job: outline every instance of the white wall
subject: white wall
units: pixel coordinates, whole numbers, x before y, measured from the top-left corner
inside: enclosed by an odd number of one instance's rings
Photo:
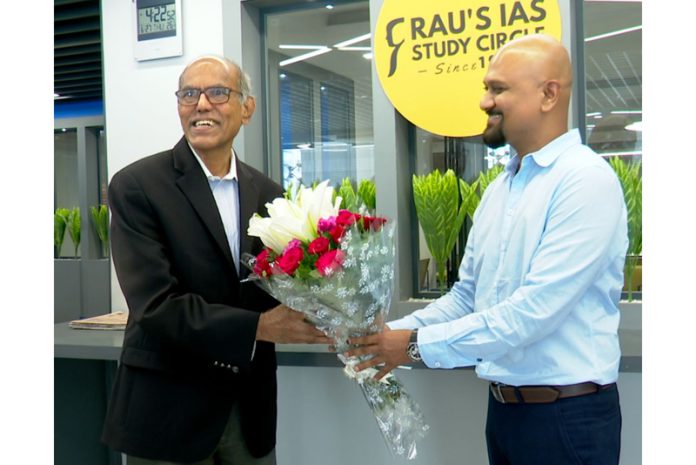
[[[102,0],[102,12],[104,97],[109,179],[116,172],[137,159],[173,147],[182,135],[174,93],[178,85],[178,78],[185,65],[200,55],[209,54],[225,55],[242,65],[239,27],[231,27],[232,23],[239,25],[240,0],[224,0],[224,12],[222,0],[183,1],[183,56],[142,62],[134,60],[133,45],[132,2],[121,0]],[[112,311],[125,310],[126,304],[117,282],[115,272],[112,272]],[[235,148],[243,159],[243,139],[238,138]]]

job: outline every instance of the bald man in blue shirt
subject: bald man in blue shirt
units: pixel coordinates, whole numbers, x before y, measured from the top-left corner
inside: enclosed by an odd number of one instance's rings
[[[619,181],[607,162],[582,143],[578,132],[567,127],[573,71],[567,51],[559,42],[545,35],[532,35],[508,43],[494,57],[484,78],[485,92],[479,105],[489,116],[482,140],[493,149],[509,143],[518,153],[486,191],[477,210],[459,270],[459,279],[448,293],[421,310],[386,325],[381,333],[349,341],[358,346],[347,355],[374,355],[357,369],[376,367],[378,379],[400,364],[421,361],[431,368],[475,366],[477,375],[490,383],[486,437],[491,465],[614,465],[619,463],[621,415],[616,384],[620,359],[618,302],[623,284],[623,265],[628,243],[626,210]]]

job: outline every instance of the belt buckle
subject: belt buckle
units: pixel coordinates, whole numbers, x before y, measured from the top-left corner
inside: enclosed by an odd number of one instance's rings
[[[499,402],[503,404],[507,404],[501,390],[501,386],[503,386],[499,383],[494,383],[496,382],[492,383],[491,384],[492,392],[495,399]]]

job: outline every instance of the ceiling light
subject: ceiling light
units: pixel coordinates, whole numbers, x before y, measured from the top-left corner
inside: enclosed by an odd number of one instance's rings
[[[614,110],[616,111],[611,111],[612,114],[642,114],[642,110]]]
[[[367,33],[347,40],[334,45],[334,47],[339,48],[347,47],[356,43],[361,42],[371,37],[371,33]]]
[[[368,52],[372,50],[373,49],[369,46],[351,46],[347,47],[342,47],[338,48],[339,50],[344,51],[363,51]]]
[[[323,48],[310,52],[288,59],[279,62],[279,66],[284,66],[311,58],[331,51],[331,48],[327,47],[323,47]]]
[[[279,49],[286,49],[307,50],[317,50],[321,49],[325,47],[324,45],[292,45],[280,44],[282,45],[278,45]]]
[[[331,4],[327,4],[325,7],[325,8],[330,10],[334,9],[334,6]]]
[[[613,31],[595,36],[586,38],[583,40],[586,42],[590,42],[610,37],[639,30],[642,30],[642,25],[637,26],[624,29]]]
[[[362,55],[364,59],[371,60],[373,57],[373,53],[371,52],[369,52]]]
[[[632,131],[638,132],[642,132],[642,121],[638,121],[625,126],[625,129]]]

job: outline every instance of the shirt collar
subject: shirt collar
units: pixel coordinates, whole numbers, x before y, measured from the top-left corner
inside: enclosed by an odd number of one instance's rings
[[[561,154],[571,147],[581,144],[580,131],[576,128],[568,131],[550,142],[536,152],[533,152],[527,155],[533,159],[538,166],[545,167],[551,165]],[[506,169],[515,172],[519,163],[521,162],[519,155],[515,155],[506,166]]]
[[[196,159],[200,165],[206,177],[209,181],[214,180],[237,180],[236,160],[236,156],[234,150],[232,149],[231,159],[230,164],[230,170],[225,176],[221,178],[212,174],[208,168],[194,149],[189,143],[189,146]]]

